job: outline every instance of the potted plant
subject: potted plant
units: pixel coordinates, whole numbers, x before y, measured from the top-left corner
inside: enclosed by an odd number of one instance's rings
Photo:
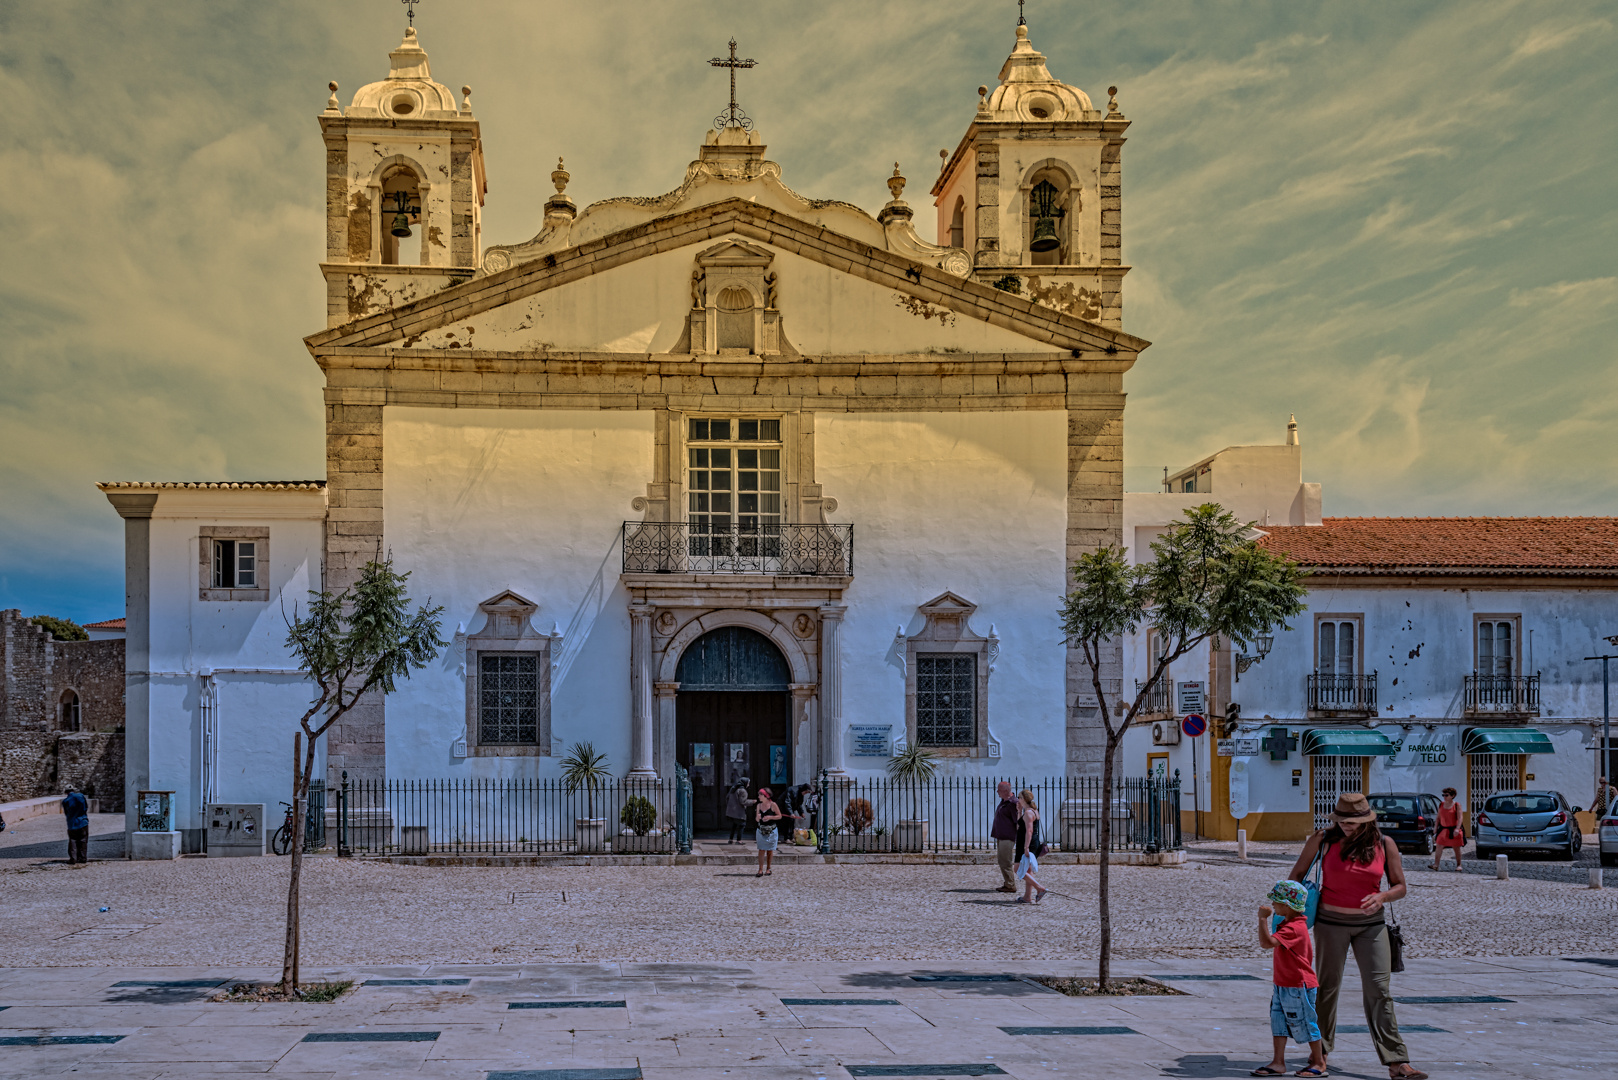
[[[894,832],[894,849],[901,852],[920,852],[924,850],[928,839],[928,822],[921,812],[920,805],[922,789],[934,779],[939,767],[938,758],[927,748],[913,742],[889,759],[887,766],[888,776],[902,788],[908,788],[911,796],[912,817],[897,822]]]
[[[842,824],[833,830],[831,847],[833,851],[844,852],[854,852],[865,851],[866,841],[863,834],[870,828],[874,820],[874,815],[871,804],[868,800],[861,798],[853,798],[845,805],[842,816]]]
[[[576,850],[582,853],[600,853],[605,851],[606,818],[596,818],[594,811],[594,793],[612,779],[606,755],[595,751],[592,742],[574,743],[560,762],[564,784],[569,795],[575,794],[582,789],[586,795],[586,817],[575,819]]]
[[[656,808],[650,799],[637,793],[626,800],[619,814],[620,823],[625,829],[614,842],[614,850],[621,852],[652,852],[657,850],[662,838],[655,827],[657,818]]]

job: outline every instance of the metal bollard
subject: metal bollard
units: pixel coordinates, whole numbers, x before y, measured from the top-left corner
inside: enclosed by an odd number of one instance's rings
[[[1247,860],[1247,831],[1244,829],[1238,829],[1237,834],[1237,854],[1239,859],[1243,860]]]
[[[1589,869],[1589,888],[1598,890],[1603,888],[1603,873],[1601,867],[1593,867]]]
[[[1509,880],[1509,868],[1507,855],[1502,853],[1495,856],[1496,872],[1497,879],[1502,880]]]

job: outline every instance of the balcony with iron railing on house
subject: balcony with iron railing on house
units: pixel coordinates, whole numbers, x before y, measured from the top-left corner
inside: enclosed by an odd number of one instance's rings
[[[759,523],[624,522],[622,533],[622,565],[624,573],[736,574],[847,577],[853,576],[852,525]]]
[[[1499,717],[1523,717],[1540,715],[1540,677],[1537,673],[1525,676],[1472,674],[1463,677],[1463,698],[1465,715],[1472,718]]]
[[[1165,677],[1150,688],[1145,697],[1138,715],[1142,717],[1157,717],[1173,715],[1172,694],[1172,682]],[[1140,680],[1135,680],[1136,691],[1138,695],[1143,685]]]
[[[1312,673],[1307,676],[1308,708],[1311,713],[1331,715],[1375,715],[1377,711],[1377,671],[1366,674],[1332,674]]]

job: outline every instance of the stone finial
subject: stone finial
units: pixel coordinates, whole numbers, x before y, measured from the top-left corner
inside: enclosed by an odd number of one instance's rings
[[[559,157],[557,167],[549,176],[556,189],[556,193],[545,203],[545,219],[547,224],[555,226],[573,219],[577,212],[576,206],[572,199],[565,194],[565,189],[570,179],[570,174],[565,170],[563,158]]]
[[[947,165],[949,158],[949,151],[946,149],[940,149],[939,154],[941,161],[941,173]]]
[[[470,95],[473,89],[468,85],[463,85],[461,91],[463,98],[460,111],[464,114],[471,114]]]
[[[900,202],[907,179],[901,174],[899,163],[895,162],[893,174],[886,182],[890,192],[893,202]]]
[[[1109,119],[1122,119],[1122,114],[1118,104],[1117,97],[1118,89],[1116,85],[1108,87],[1108,93],[1109,97],[1107,110]]]
[[[339,88],[339,84],[335,80],[328,83],[330,95],[326,104],[326,112],[331,113],[340,113],[341,109],[337,96],[337,92]]]
[[[563,194],[570,179],[570,174],[564,169],[564,159],[559,156],[557,168],[551,174],[551,179],[556,189],[557,194]]]
[[[980,117],[985,117],[989,115],[989,110],[987,102],[988,87],[985,85],[980,85],[977,89],[979,100],[977,108],[977,112]]]
[[[1298,425],[1295,418],[1295,414],[1289,414],[1289,421],[1287,427],[1287,436],[1286,445],[1291,446],[1300,445],[1299,436]]]

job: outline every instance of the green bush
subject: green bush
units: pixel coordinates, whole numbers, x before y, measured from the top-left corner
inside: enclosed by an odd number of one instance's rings
[[[656,810],[651,801],[642,795],[633,795],[625,802],[620,814],[620,822],[637,836],[644,836],[656,823]]]
[[[89,641],[89,635],[82,627],[70,620],[46,615],[36,615],[27,620],[50,632],[54,639],[61,641]]]

